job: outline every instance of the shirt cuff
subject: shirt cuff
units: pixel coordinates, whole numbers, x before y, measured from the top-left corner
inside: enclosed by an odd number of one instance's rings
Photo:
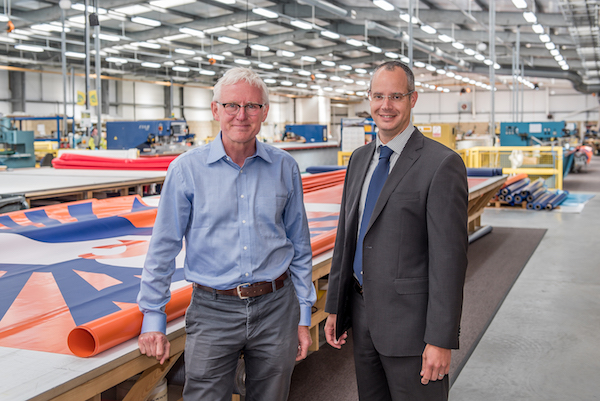
[[[299,326],[306,326],[310,327],[311,325],[311,318],[312,310],[311,306],[306,306],[300,305],[300,317]]]
[[[166,334],[166,314],[160,312],[156,312],[146,311],[143,319],[141,333],[152,332],[161,332]]]

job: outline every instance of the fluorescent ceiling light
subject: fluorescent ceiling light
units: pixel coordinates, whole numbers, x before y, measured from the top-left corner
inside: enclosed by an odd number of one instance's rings
[[[524,18],[527,22],[532,23],[532,24],[537,22],[537,18],[533,12],[524,12],[523,15]]]
[[[462,82],[468,83],[470,80],[471,79],[467,77],[463,77],[462,80]]]
[[[489,59],[486,59],[482,62],[484,62],[484,64],[488,65],[488,66],[493,64],[493,61]]]
[[[406,64],[409,64],[410,63],[410,59],[409,58],[405,56],[401,56],[400,59],[400,60]]]
[[[548,50],[552,50],[556,48],[555,44],[552,42],[547,42],[549,43],[545,43],[545,45]]]
[[[460,42],[452,42],[452,46],[455,48],[459,50],[463,50],[465,48],[464,44],[463,44]]]
[[[102,40],[116,42],[120,41],[121,39],[119,36],[106,34],[100,33],[98,37]],[[95,37],[96,35],[94,34],[93,36]]]
[[[313,62],[313,63],[317,61],[317,59],[311,56],[303,56],[302,55],[301,60],[309,62]]]
[[[327,75],[323,73],[316,73],[315,76],[315,78],[320,79],[327,79]]]
[[[400,56],[396,53],[392,52],[386,52],[385,55],[386,57],[394,59],[398,59],[399,57]]]
[[[275,67],[271,64],[265,63],[262,63],[258,64],[259,69],[260,68],[267,69],[272,69]]]
[[[470,56],[473,56],[475,53],[475,51],[469,48],[466,48],[462,51],[464,51],[464,53]]]
[[[156,68],[161,68],[161,64],[157,63],[148,62],[144,62],[140,64],[142,65],[141,66],[148,68],[153,68],[158,69]]]
[[[321,60],[321,64],[329,67],[333,67],[337,64],[335,62],[327,60],[323,60],[322,62]]]
[[[333,91],[333,88],[329,87],[324,87],[323,90],[326,91]]]
[[[67,51],[66,53],[65,51],[65,56],[68,57],[81,59],[85,59],[86,58],[86,54],[77,52]]]
[[[221,3],[223,4],[232,5],[234,5],[236,2],[236,0],[214,0]]]
[[[276,18],[279,16],[278,13],[262,8],[254,8],[253,7],[252,12],[258,15],[262,16],[266,18]]]
[[[550,51],[550,53],[552,56],[556,56],[560,54],[560,53],[558,49],[554,49]]]
[[[426,70],[433,72],[437,70],[438,69],[434,66],[427,64],[425,68],[426,68]]]
[[[414,16],[412,17],[412,21],[411,19],[409,15],[405,13],[400,13],[400,18],[404,21],[408,23],[411,20],[413,24],[417,24],[420,22],[419,19]]]
[[[348,38],[347,40],[346,38],[346,43],[353,46],[359,47],[363,46],[363,42],[357,40],[352,38]]]
[[[269,78],[267,78],[263,80],[265,83],[270,84],[275,84],[277,81],[275,79]]]
[[[233,27],[241,30],[249,27],[254,26],[262,25],[267,23],[267,21],[263,20],[254,20],[256,21],[251,21],[239,23],[234,24]]]
[[[414,61],[414,63],[413,63],[415,67],[419,68],[423,68],[425,67],[425,63],[418,61]]]
[[[307,88],[308,85],[305,83],[297,83],[296,86],[302,88]]]
[[[190,70],[190,68],[181,66],[176,66],[172,67],[172,70],[180,72],[189,72]]]
[[[438,34],[438,39],[439,39],[443,42],[448,43],[453,41],[453,38],[449,36],[444,34],[440,34],[439,36]]]
[[[229,29],[225,26],[219,26],[221,27],[217,27],[206,29],[203,31],[207,34],[211,34],[228,30]]]
[[[446,73],[447,77],[452,78],[455,76],[455,73],[451,71],[449,71]]]
[[[29,36],[23,35],[12,33],[8,33],[7,36],[13,39],[24,40],[30,40],[31,38],[27,37]]]
[[[382,49],[376,46],[371,46],[373,45],[369,46],[368,45],[367,50],[368,50],[374,53],[382,53],[383,51]]]
[[[75,10],[81,11],[85,11],[85,5],[80,3],[73,3],[75,4],[71,4],[71,8]],[[96,14],[107,14],[107,10],[102,8],[98,8],[98,13]],[[95,13],[95,7],[88,5],[88,13]]]
[[[139,24],[153,27],[157,27],[161,25],[161,22],[156,20],[137,16],[131,18],[131,21]]]
[[[190,35],[198,37],[203,38],[206,36],[205,33],[199,30],[194,29],[185,27],[179,29],[179,32]]]
[[[438,69],[436,70],[437,74],[442,75],[446,75],[446,70],[442,69]]]
[[[281,81],[281,85],[286,86],[291,86],[294,84],[290,81]]]
[[[540,36],[539,34],[539,38],[541,42],[545,43],[550,42],[550,38],[549,35],[545,34],[541,34]]]
[[[564,70],[568,70],[569,68],[570,67],[566,64],[565,64],[560,67]]]
[[[198,71],[200,72],[199,73],[203,75],[212,76],[216,74],[215,71],[210,70],[206,70],[202,69]]]
[[[140,5],[130,5],[132,6],[128,6],[114,9],[117,13],[123,14],[131,16],[134,16],[152,11],[150,8]]]
[[[340,37],[340,35],[336,33],[330,31],[324,30],[319,33],[323,36],[333,39],[339,39]]]
[[[218,41],[229,44],[236,45],[240,43],[240,42],[238,39],[232,38],[225,36],[221,36],[217,38]]]
[[[292,73],[293,71],[293,69],[288,67],[283,67],[279,68],[279,71],[287,73]]]
[[[544,29],[542,25],[540,24],[534,24],[533,26],[532,24],[532,29],[535,33],[540,34],[544,33]]]
[[[306,30],[311,30],[313,27],[314,26],[310,23],[300,20],[292,20],[291,19],[290,24],[298,28]]]
[[[343,82],[349,84],[355,83],[354,82],[354,80],[349,78],[346,78],[342,79]]]
[[[0,15],[0,22],[8,22],[9,20],[9,18],[5,15]]]
[[[164,37],[161,39],[167,41],[169,42],[174,41],[176,41],[182,39],[188,38],[191,36],[188,34],[177,34],[179,35],[175,35]]]
[[[31,45],[18,44],[20,45],[15,45],[15,49],[24,51],[39,52],[43,52],[44,50],[45,49],[39,46]]]
[[[208,56],[207,54],[207,58],[212,58],[216,60],[221,61],[225,60],[225,56],[213,54],[209,54]]]
[[[333,81],[341,81],[341,78],[339,76],[335,75],[334,75],[330,77],[330,80]]]
[[[9,43],[16,43],[16,40],[9,37],[0,36],[0,42]]]
[[[498,63],[494,63],[493,68],[496,69],[500,69],[501,67]]]
[[[112,19],[118,20],[123,22],[127,21],[126,15],[112,10],[108,10],[108,16]]]
[[[250,45],[250,49],[251,47],[253,50],[265,52],[269,51],[271,49],[267,46],[258,44],[254,44]]]
[[[476,60],[481,61],[485,60],[485,56],[484,56],[480,54],[475,54],[474,57]]]
[[[234,59],[234,63],[240,64],[243,65],[250,65],[251,63],[251,61],[244,59]]]
[[[291,58],[295,56],[295,53],[290,51],[284,50],[277,50],[276,53],[277,56],[282,57],[286,57]]]
[[[172,61],[167,61],[162,64],[165,66],[173,66],[176,64]]]
[[[125,64],[129,61],[127,60],[122,58],[112,57],[108,57],[104,60],[111,63],[116,63]]]
[[[299,70],[298,69],[298,74],[304,76],[310,76],[311,74],[311,72],[306,70],[301,70],[303,69]]]
[[[374,5],[386,11],[390,11],[394,10],[394,6],[388,2],[384,0],[373,0]]]
[[[524,0],[512,0],[512,1],[516,8],[521,9],[523,9],[527,8],[527,2]]]
[[[174,61],[176,64],[186,64],[186,61],[181,59],[178,59]]]
[[[196,53],[194,50],[179,48],[174,49],[175,53],[187,55],[195,55]]]
[[[352,67],[348,65],[340,65],[339,68],[346,71],[351,71],[352,69]]]
[[[116,49],[112,48],[105,48],[101,50],[107,53],[117,54],[121,53]]]
[[[320,85],[311,85],[310,88],[314,90],[316,90],[321,89]]]
[[[136,42],[135,45],[146,48],[155,49],[160,49],[161,47],[161,45],[157,43],[141,42]]]
[[[156,0],[154,1],[150,1],[149,4],[158,7],[166,8],[179,6],[187,4],[193,3],[197,0]]]
[[[361,74],[366,74],[367,72],[367,70],[362,68],[355,68],[355,72]]]
[[[460,75],[455,75],[454,78],[456,80],[462,80],[463,77]]]
[[[429,25],[421,25],[420,28],[423,31],[429,34],[434,34],[437,32],[435,28],[434,28]]]

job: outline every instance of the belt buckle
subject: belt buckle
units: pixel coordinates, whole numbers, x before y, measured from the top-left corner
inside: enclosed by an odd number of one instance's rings
[[[248,299],[249,297],[241,295],[241,288],[244,287],[248,287],[252,284],[250,283],[243,283],[237,286],[236,287],[238,295],[239,298],[243,300],[244,299]]]

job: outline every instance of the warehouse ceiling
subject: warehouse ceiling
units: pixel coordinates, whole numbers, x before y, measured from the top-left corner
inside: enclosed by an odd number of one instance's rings
[[[571,85],[582,93],[600,92],[600,41],[598,22],[599,3],[593,0],[392,0],[385,1],[353,0],[254,1],[232,0],[99,0],[89,0],[90,12],[97,10],[99,27],[89,27],[89,48],[91,74],[95,67],[95,36],[98,31],[102,76],[135,76],[145,79],[212,86],[226,68],[236,65],[250,65],[260,73],[274,92],[300,96],[311,96],[318,93],[351,99],[364,96],[372,67],[386,60],[399,59],[408,63],[411,54],[420,91],[455,91],[472,86],[479,90],[491,90],[490,76],[494,75],[496,87],[533,89],[545,85]],[[64,12],[67,64],[80,72],[84,70],[86,52],[84,2],[63,0],[3,0],[0,10],[0,25],[15,25],[12,33],[0,32],[0,65],[61,71],[62,17]],[[490,14],[494,24],[495,43],[490,43]]]

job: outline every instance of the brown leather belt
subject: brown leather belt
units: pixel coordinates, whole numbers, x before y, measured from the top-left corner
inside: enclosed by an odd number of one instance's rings
[[[245,299],[267,294],[276,291],[284,286],[284,280],[289,276],[285,271],[282,275],[273,281],[265,281],[249,284],[251,283],[243,283],[234,288],[226,290],[220,290],[216,289],[196,283],[194,283],[194,287],[208,292],[213,292],[220,295],[238,296],[241,299]]]

